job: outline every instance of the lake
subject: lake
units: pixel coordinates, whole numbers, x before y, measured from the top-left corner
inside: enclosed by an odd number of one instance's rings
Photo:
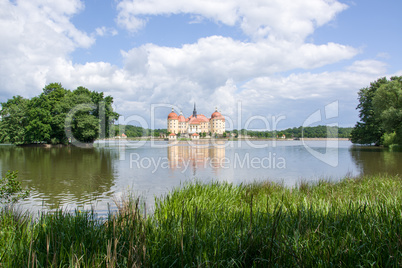
[[[0,170],[3,177],[8,170],[19,170],[19,181],[31,190],[31,196],[20,204],[21,206],[35,212],[43,209],[48,210],[59,208],[71,210],[77,208],[87,209],[94,207],[99,214],[106,214],[109,207],[113,208],[113,200],[131,192],[142,197],[148,206],[152,207],[155,196],[162,196],[175,187],[196,180],[204,182],[217,181],[225,181],[237,184],[265,180],[282,183],[288,186],[294,186],[303,181],[316,181],[320,179],[338,180],[346,176],[357,176],[361,174],[375,174],[379,173],[402,174],[402,152],[389,152],[381,148],[366,147],[353,145],[348,141],[259,141],[199,141],[195,142],[137,141],[118,140],[116,141],[97,141],[93,148],[61,147],[50,148],[20,147],[5,145],[0,145]]]

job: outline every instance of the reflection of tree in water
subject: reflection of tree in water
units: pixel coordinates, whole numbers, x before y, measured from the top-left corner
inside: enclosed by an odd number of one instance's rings
[[[105,150],[93,148],[87,149],[72,147],[46,148],[4,146],[0,146],[0,164],[2,177],[9,170],[19,170],[19,179],[23,181],[23,185],[36,192],[44,199],[44,202],[51,206],[57,206],[65,201],[66,195],[78,202],[87,201],[89,198],[98,196],[110,190],[114,180],[112,160],[118,156],[110,150]]]
[[[371,147],[353,146],[350,151],[352,158],[356,165],[360,168],[361,174],[366,174],[366,175],[382,173],[386,173],[391,175],[398,174],[402,174],[402,152],[391,152],[387,149],[375,147]]]

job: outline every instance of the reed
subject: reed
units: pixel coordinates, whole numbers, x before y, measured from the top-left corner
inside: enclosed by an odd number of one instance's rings
[[[110,214],[107,219],[100,219],[91,211],[44,213],[34,221],[29,215],[5,210],[1,211],[0,256],[0,267],[60,267],[64,266],[85,267],[218,267],[303,266],[355,266],[402,267],[402,179],[398,176],[379,175],[345,179],[336,183],[323,180],[316,183],[302,183],[292,188],[268,182],[237,185],[216,182],[205,184],[198,182],[186,184],[155,200],[155,208],[149,216],[142,201],[130,195],[117,202],[118,211]]]

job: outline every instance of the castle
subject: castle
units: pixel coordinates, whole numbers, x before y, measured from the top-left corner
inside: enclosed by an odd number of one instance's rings
[[[175,113],[173,107],[171,113],[169,113],[167,120],[167,131],[173,134],[179,134],[185,136],[196,135],[200,133],[204,133],[213,135],[215,134],[222,135],[225,131],[225,118],[216,109],[214,113],[212,113],[211,118],[207,118],[204,114],[197,114],[195,103],[193,113],[190,117],[186,118],[183,115],[181,111],[179,116]]]

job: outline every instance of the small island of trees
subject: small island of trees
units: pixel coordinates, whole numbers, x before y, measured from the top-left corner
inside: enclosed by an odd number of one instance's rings
[[[18,96],[14,96],[5,103],[1,103],[0,140],[1,143],[10,143],[18,145],[43,143],[48,144],[68,144],[73,138],[80,142],[91,143],[100,136],[106,138],[114,135],[114,130],[112,124],[114,120],[118,119],[119,115],[112,110],[113,97],[109,96],[104,96],[103,92],[91,91],[84,87],[79,87],[73,91],[63,88],[60,83],[52,83],[44,87],[43,92],[38,96],[28,99]]]

